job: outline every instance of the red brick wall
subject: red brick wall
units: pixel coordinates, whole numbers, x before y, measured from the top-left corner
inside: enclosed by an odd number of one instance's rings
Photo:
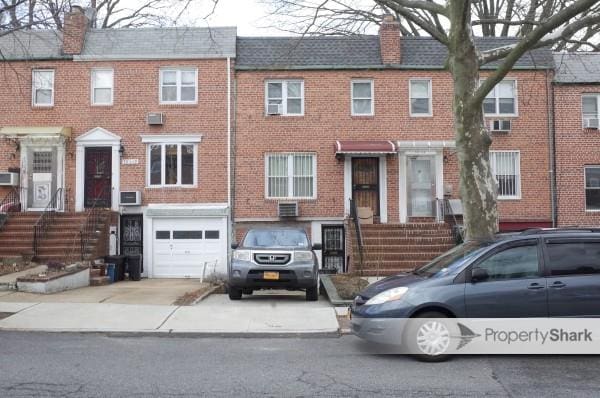
[[[276,201],[265,199],[264,155],[269,152],[311,151],[317,153],[317,199],[300,201],[300,215],[306,217],[344,217],[343,186],[344,171],[343,162],[334,158],[334,140],[452,140],[454,135],[452,117],[452,82],[448,73],[443,71],[410,71],[388,70],[381,71],[237,71],[237,77],[235,218],[273,218],[277,216]],[[500,216],[505,219],[551,220],[550,202],[547,103],[547,72],[515,71],[508,76],[518,80],[518,104],[519,116],[513,120],[513,131],[504,135],[494,134],[492,149],[521,150],[521,173],[522,199],[499,201]],[[264,81],[273,78],[300,78],[304,80],[305,102],[305,116],[265,116],[264,103]],[[375,115],[371,117],[357,117],[350,114],[350,86],[352,78],[369,78],[374,80],[375,100]],[[432,78],[433,106],[433,117],[410,117],[408,87],[409,78]],[[388,186],[388,222],[399,222],[397,157],[387,157]],[[459,191],[455,150],[445,150],[444,181],[452,184],[455,197]]]
[[[0,126],[66,126],[74,128],[72,139],[67,145],[65,182],[70,189],[69,203],[74,203],[75,187],[75,138],[96,127],[101,127],[121,137],[124,148],[124,159],[139,159],[139,165],[121,165],[121,190],[142,190],[143,204],[154,203],[176,203],[227,202],[227,69],[226,60],[170,60],[166,61],[77,62],[65,61],[18,63],[5,63],[1,72],[0,97]],[[198,144],[198,188],[146,188],[146,145],[141,143],[140,134],[202,134],[202,142]],[[160,66],[193,66],[198,68],[198,103],[193,105],[159,105],[159,70]],[[55,97],[54,106],[50,108],[31,107],[31,72],[32,68],[55,68]],[[93,67],[114,68],[114,106],[90,106],[90,74]],[[20,154],[13,155],[15,146],[4,138],[0,138],[0,171],[19,166]],[[147,112],[163,112],[167,119],[163,126],[149,126],[146,122]]]
[[[558,212],[558,226],[600,226],[600,212],[591,212],[585,210],[585,182],[584,167],[590,165],[600,165],[600,133],[596,130],[583,130],[582,125],[581,93],[600,93],[600,85],[554,85],[554,102],[556,146],[557,190]]]

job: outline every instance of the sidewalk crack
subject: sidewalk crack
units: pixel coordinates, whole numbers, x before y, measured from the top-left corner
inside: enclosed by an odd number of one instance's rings
[[[166,323],[177,310],[181,308],[181,306],[177,306],[163,321],[155,330],[160,330],[162,326]]]

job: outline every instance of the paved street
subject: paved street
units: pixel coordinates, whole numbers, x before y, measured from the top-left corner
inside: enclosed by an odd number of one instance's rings
[[[371,396],[456,396],[529,397],[598,396],[600,380],[597,376],[600,365],[600,357],[525,357],[515,356],[493,357],[461,357],[442,364],[423,364],[406,357],[366,354],[362,343],[352,336],[337,338],[291,338],[269,339],[142,337],[124,337],[93,334],[55,334],[16,332],[0,332],[0,397],[65,397],[174,396],[259,397],[282,396],[289,397],[334,396],[354,397]]]

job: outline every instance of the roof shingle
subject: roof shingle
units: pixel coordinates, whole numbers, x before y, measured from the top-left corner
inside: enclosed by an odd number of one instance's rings
[[[65,58],[62,53],[62,37],[61,33],[54,30],[31,30],[27,31],[17,31],[0,37],[0,61],[5,60],[49,59],[56,59]]]
[[[554,82],[558,83],[600,83],[600,53],[596,52],[578,52],[574,53],[558,53],[554,54],[555,70]]]

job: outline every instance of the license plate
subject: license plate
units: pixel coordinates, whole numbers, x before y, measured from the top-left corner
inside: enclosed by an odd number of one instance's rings
[[[263,277],[266,280],[278,280],[279,278],[279,272],[264,272]]]

